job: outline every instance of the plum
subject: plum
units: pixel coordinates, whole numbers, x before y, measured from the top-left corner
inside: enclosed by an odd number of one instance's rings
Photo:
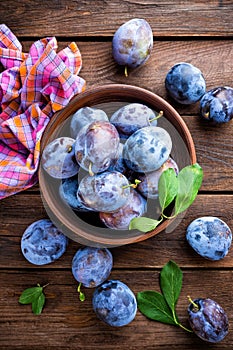
[[[82,204],[79,200],[77,196],[78,186],[79,188],[79,182],[77,176],[75,176],[70,178],[64,179],[62,180],[59,186],[59,194],[62,200],[73,209],[78,211],[82,211],[86,212],[91,210],[92,209],[88,208]]]
[[[44,265],[52,262],[56,260],[61,257],[66,250],[68,243],[68,238],[53,224],[51,220],[47,219],[41,219],[30,224],[24,232],[21,239],[21,250],[25,258],[31,263],[35,265]]]
[[[105,248],[97,248],[85,246],[80,248],[75,254],[72,261],[72,272],[74,277],[77,281],[82,283],[84,287],[93,288],[98,286],[106,280],[109,276],[111,272],[113,265],[113,258],[111,253],[109,249]]]
[[[83,127],[78,134],[75,143],[75,153],[76,159],[78,163],[83,169],[87,170],[91,174],[102,172],[108,169],[113,159],[115,160],[118,149],[120,140],[117,130],[114,125],[107,121],[96,121]]]
[[[218,303],[213,300],[209,298],[198,298],[191,302],[188,308],[188,316],[190,325],[192,329],[197,336],[203,340],[211,343],[215,343],[219,342],[224,339],[228,332],[229,325],[228,324],[228,318],[226,313],[223,309]]]
[[[191,222],[187,228],[186,233],[186,238],[191,247],[200,255],[205,258],[211,260],[216,261],[224,258],[227,254],[231,245],[232,241],[232,233],[228,225],[222,220],[216,217],[208,216],[198,218]]]
[[[147,173],[155,170],[159,169],[162,165],[169,157],[172,147],[172,141],[170,136],[168,132],[163,128],[155,126],[148,126],[140,129],[133,133],[126,141],[124,145],[123,152],[123,157],[125,160],[127,166],[131,169],[137,172]]]
[[[148,59],[151,53],[153,46],[153,33],[151,28],[148,22],[144,19],[135,18],[126,22],[119,27],[115,33],[113,37],[112,44],[112,52],[114,60],[120,65],[127,67],[134,68],[139,66],[145,63]]]
[[[104,322],[111,326],[117,327],[121,327],[126,325],[130,323],[135,318],[137,310],[137,303],[136,298],[133,292],[127,285],[122,282],[118,280],[108,280],[95,289],[93,296],[92,302],[93,308],[98,318]]]
[[[70,133],[72,138],[76,139],[78,133],[82,128],[82,127],[95,121],[103,120],[105,121],[109,121],[107,114],[102,110],[100,109],[88,107],[83,107],[78,110],[72,115],[70,125]]]
[[[128,179],[132,177],[134,173],[131,169],[128,168],[123,157],[123,149],[124,145],[121,143],[120,142],[117,154],[115,159],[113,159],[108,170],[109,172],[113,172],[116,171],[121,173],[128,178]]]
[[[228,123],[233,117],[233,88],[225,86],[221,87],[218,87],[210,90],[205,93],[202,97],[200,101],[200,114],[202,118],[215,124]]]
[[[157,126],[157,117],[154,111],[145,105],[138,103],[131,103],[122,107],[112,114],[110,118],[110,122],[116,127],[121,138],[128,138],[132,134],[139,129],[143,127],[152,125]]]
[[[100,218],[101,220],[108,228],[120,230],[127,230],[129,226],[130,222],[133,218],[138,217],[144,214],[146,210],[147,205],[146,201],[136,190],[132,189],[131,188],[131,192],[126,203],[126,204],[116,211],[112,213],[100,212]]]
[[[184,62],[180,62],[173,66],[168,72],[165,79],[165,86],[168,93],[177,103],[189,105],[199,101],[204,94],[206,90],[206,85],[205,80],[201,71],[196,67],[189,63]]]
[[[92,209],[97,211],[112,212],[117,210],[121,207],[126,204],[130,191],[129,182],[126,177],[122,174],[115,171],[111,172],[107,171],[93,176],[86,175],[80,182],[78,190],[77,195],[80,201],[86,206]]]
[[[74,150],[74,146],[75,140],[72,138],[63,136],[65,137],[60,137],[55,139],[48,144],[46,146],[43,151],[41,159],[41,163],[43,168],[48,174],[54,178],[61,179],[71,177],[77,174],[79,170],[79,166],[76,160]]]
[[[178,171],[178,166],[174,160],[170,157],[163,163],[163,164],[160,168],[154,171],[146,173],[147,174],[139,174],[137,175],[137,179],[142,182],[138,183],[137,189],[144,197],[152,199],[157,199],[158,197],[158,187],[159,179],[161,175],[165,170],[169,168],[173,168],[174,169],[176,174],[178,174],[179,170]]]

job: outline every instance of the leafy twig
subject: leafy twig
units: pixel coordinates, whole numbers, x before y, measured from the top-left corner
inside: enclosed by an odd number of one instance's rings
[[[48,286],[50,284],[49,283],[41,287],[40,284],[36,284],[38,285],[35,287],[28,288],[23,291],[19,298],[19,303],[24,304],[32,304],[32,312],[36,315],[42,314],[41,313],[45,303],[45,296],[43,292],[44,288]]]
[[[132,219],[129,226],[129,230],[136,229],[145,233],[150,231],[154,229],[165,219],[173,219],[179,214],[186,210],[192,204],[196,197],[199,189],[201,186],[203,178],[203,171],[199,164],[195,162],[195,164],[184,167],[177,176],[173,168],[169,168],[162,173],[159,179],[158,188],[159,200],[161,208],[161,215],[159,220],[155,220],[150,218],[144,217],[137,217]],[[174,214],[168,217],[164,212],[165,210],[175,199]]]
[[[182,285],[182,281],[183,275],[181,270],[176,263],[170,260],[163,268],[160,274],[160,285],[162,294],[158,292],[149,290],[150,291],[144,291],[137,294],[138,307],[142,314],[149,318],[153,320],[172,325],[178,326],[187,331],[192,333],[192,331],[181,324],[176,313],[176,305],[181,291]]]

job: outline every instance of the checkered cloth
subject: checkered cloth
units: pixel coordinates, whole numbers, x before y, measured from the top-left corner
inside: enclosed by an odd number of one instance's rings
[[[0,199],[16,193],[32,186],[38,181],[37,173],[40,156],[40,141],[44,130],[54,113],[63,108],[75,94],[82,92],[85,88],[85,81],[78,76],[82,63],[80,51],[74,42],[60,52],[56,52],[57,42],[55,37],[44,38],[33,43],[28,53],[23,53],[21,44],[16,37],[5,24],[1,24],[0,29],[0,61],[4,69],[0,75],[0,100],[1,104],[0,111]]]

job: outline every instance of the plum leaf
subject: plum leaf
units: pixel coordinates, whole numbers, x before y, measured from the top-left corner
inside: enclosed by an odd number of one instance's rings
[[[171,260],[163,267],[160,273],[160,285],[162,293],[156,291],[150,290],[139,292],[137,294],[137,298],[138,308],[143,315],[152,320],[180,327],[186,331],[193,332],[181,324],[178,319],[175,308],[181,291],[182,285],[182,277],[183,275],[181,270],[177,264]]]
[[[154,229],[165,219],[173,219],[179,214],[187,209],[192,204],[196,197],[199,189],[201,186],[203,178],[203,171],[201,167],[198,163],[186,166],[182,169],[176,177],[174,169],[169,168],[162,173],[159,180],[159,186],[158,190],[159,196],[159,201],[162,209],[161,212],[161,219],[155,220],[151,218],[143,217],[139,217],[132,219],[129,226],[129,230],[136,229],[140,231],[145,233],[150,231]],[[175,201],[175,211],[173,216],[167,217],[163,212],[174,199]]]
[[[176,303],[177,303],[181,291],[182,285],[182,280],[183,274],[181,270],[178,265],[174,262],[173,261],[169,261],[163,268],[160,274],[160,286],[166,301],[170,308],[174,316],[174,319],[176,319],[175,312]]]
[[[38,284],[36,285],[38,286],[25,289],[21,294],[19,298],[19,303],[22,304],[32,304],[32,312],[36,315],[42,314],[41,313],[45,303],[45,296],[43,292],[43,290],[48,284],[45,285],[41,287],[40,284]]]
[[[164,297],[161,293],[154,291],[143,291],[145,292],[141,292],[137,293],[137,297],[138,307],[141,313],[142,313],[147,317],[153,320],[158,321],[163,323],[175,325],[176,324],[173,318],[172,312],[168,306]]]
[[[172,168],[168,168],[168,169],[164,171],[161,175],[159,179],[158,188],[160,207],[161,205],[162,213],[167,206],[173,201],[177,194],[178,187],[178,183],[176,174],[174,169]]]
[[[145,217],[138,217],[134,218],[130,221],[129,230],[137,229],[138,230],[145,233],[150,231],[156,228],[162,220],[157,220]]]
[[[177,177],[178,185],[177,195],[175,201],[175,215],[177,215],[184,211],[192,204],[195,199],[199,189],[201,186],[203,178],[203,171],[199,164],[195,164],[191,165],[184,168],[180,171]]]

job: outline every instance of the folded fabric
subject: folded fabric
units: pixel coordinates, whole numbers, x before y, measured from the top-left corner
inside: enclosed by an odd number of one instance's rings
[[[28,53],[23,53],[21,44],[16,37],[6,25],[2,24],[0,28],[0,61],[4,69],[0,75],[0,198],[1,199],[33,186],[38,180],[37,174],[40,157],[40,141],[44,130],[54,113],[65,107],[72,97],[85,90],[85,80],[78,76],[82,63],[80,51],[74,42],[57,54],[57,42],[55,37],[44,38],[33,43]]]

